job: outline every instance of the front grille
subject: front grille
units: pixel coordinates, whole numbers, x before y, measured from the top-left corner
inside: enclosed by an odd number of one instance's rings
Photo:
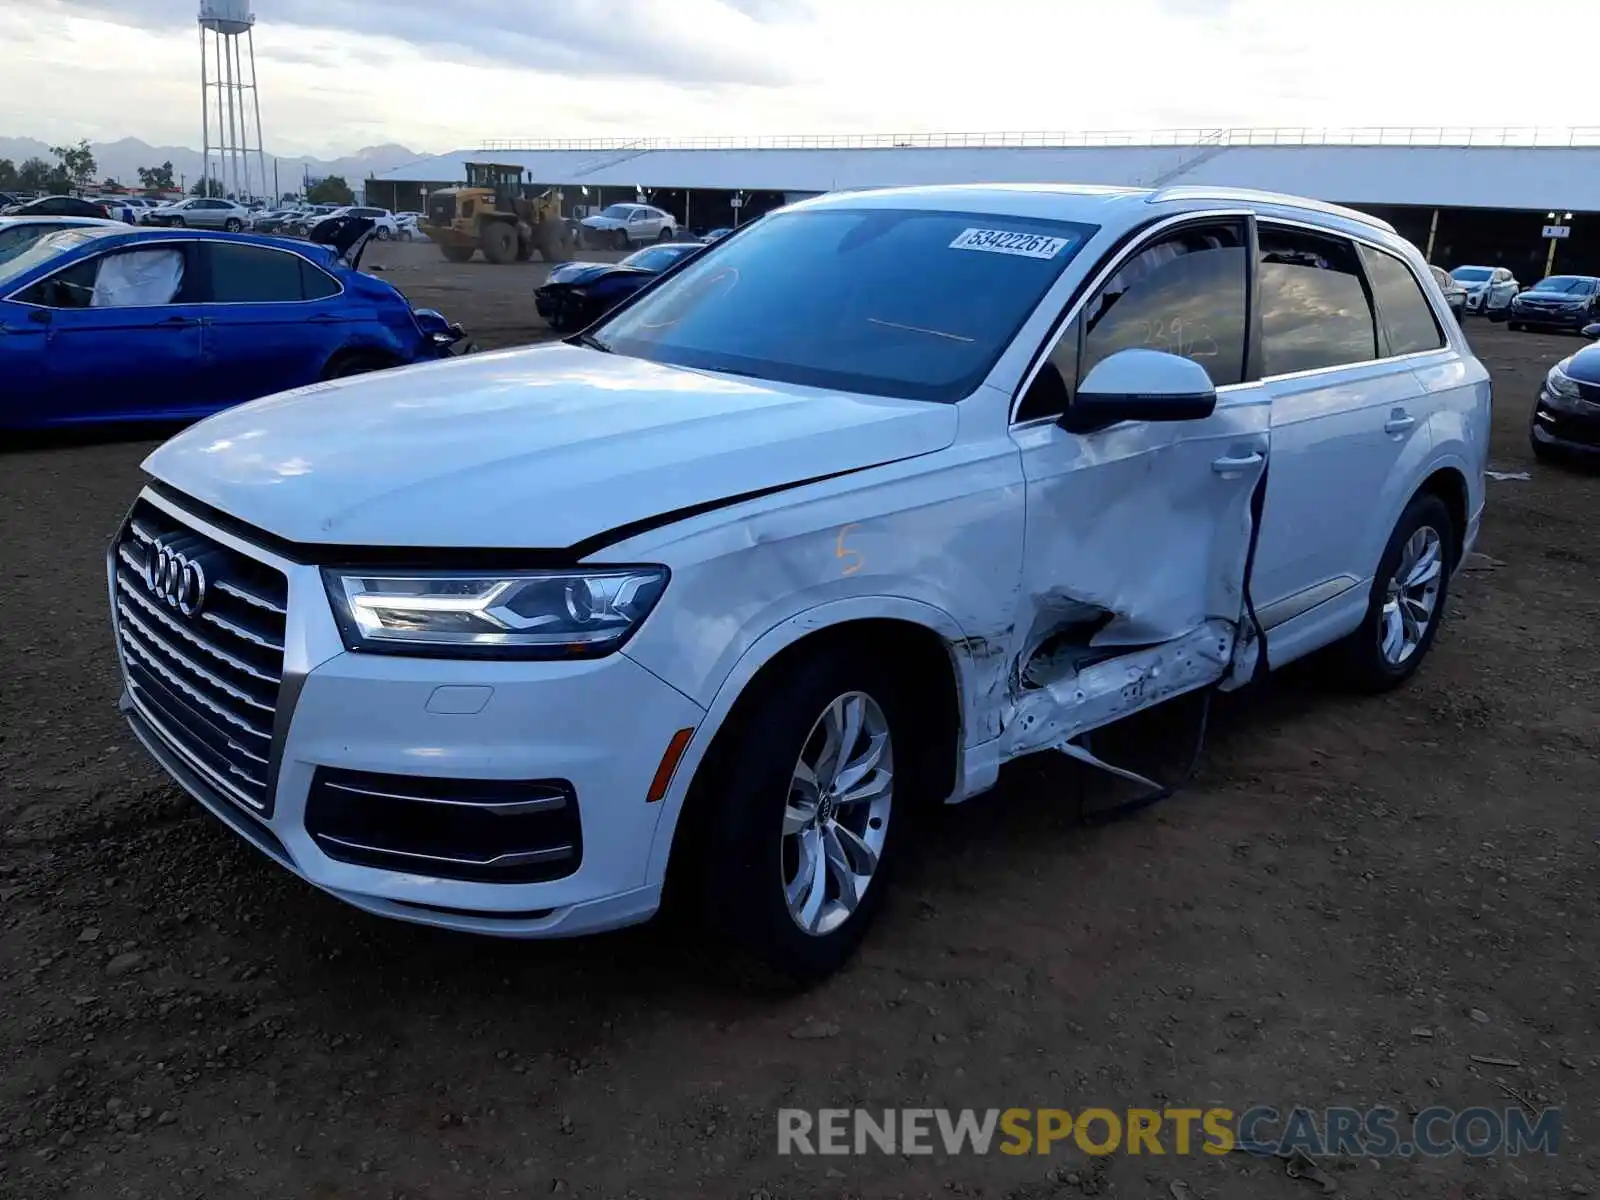
[[[288,583],[283,573],[210,538],[142,499],[135,507],[114,548],[114,620],[130,694],[158,735],[223,794],[259,816],[270,815],[272,804],[268,783],[273,730],[282,670]],[[165,587],[157,574],[163,549],[168,562],[193,565],[203,582],[197,602],[192,576],[188,591]]]
[[[492,883],[529,883],[565,877],[577,870],[583,853],[577,798],[570,784],[560,780],[474,780],[392,775],[319,767],[313,778],[305,812],[305,827],[325,854],[338,861],[441,878]]]

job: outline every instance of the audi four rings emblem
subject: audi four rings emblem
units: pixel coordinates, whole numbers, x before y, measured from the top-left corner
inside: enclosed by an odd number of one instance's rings
[[[165,601],[167,605],[190,618],[199,612],[206,598],[206,579],[203,569],[197,561],[157,539],[147,552],[145,580],[150,591]]]

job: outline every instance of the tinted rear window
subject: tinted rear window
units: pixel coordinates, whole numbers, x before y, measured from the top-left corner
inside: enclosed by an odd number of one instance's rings
[[[1391,355],[1411,354],[1440,348],[1445,344],[1444,335],[1419,285],[1409,268],[1399,259],[1382,251],[1362,246],[1361,251]]]
[[[717,245],[593,331],[620,353],[674,364],[817,387],[946,402],[966,396],[981,382],[1022,324],[1097,227],[1024,217],[919,210],[830,208],[770,215],[738,237]]]

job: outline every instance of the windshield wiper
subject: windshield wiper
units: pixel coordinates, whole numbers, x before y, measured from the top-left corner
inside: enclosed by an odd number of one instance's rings
[[[612,347],[607,343],[597,338],[592,334],[585,332],[568,339],[568,344],[578,345],[597,350],[604,353],[613,353]]]

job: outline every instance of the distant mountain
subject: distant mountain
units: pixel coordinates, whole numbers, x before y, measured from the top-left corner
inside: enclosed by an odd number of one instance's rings
[[[279,191],[297,191],[303,176],[341,175],[358,191],[362,180],[424,156],[398,144],[369,146],[331,162],[311,158],[266,156],[265,167],[270,185],[276,162]],[[201,152],[186,147],[152,146],[138,139],[126,138],[115,141],[90,143],[99,169],[99,179],[112,178],[127,186],[137,186],[139,167],[154,167],[171,160],[175,177],[184,176],[190,186],[201,176]],[[0,159],[10,159],[18,165],[30,157],[39,157],[52,164],[56,161],[47,143],[24,137],[0,137]],[[252,161],[252,179],[256,167]]]

